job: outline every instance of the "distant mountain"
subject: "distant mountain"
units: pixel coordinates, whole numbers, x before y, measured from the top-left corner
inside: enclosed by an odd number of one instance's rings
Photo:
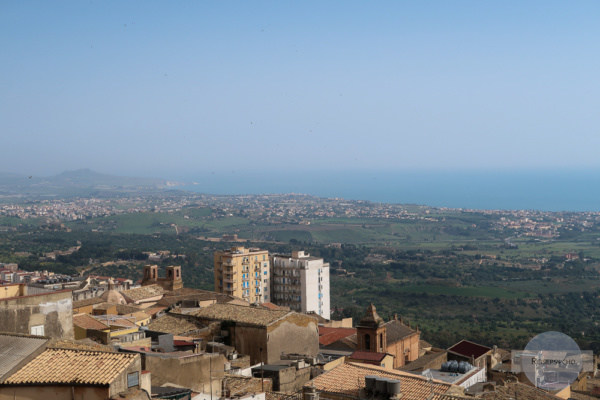
[[[35,176],[27,176],[0,172],[0,196],[7,197],[15,196],[22,197],[52,196],[57,197],[71,196],[102,195],[137,192],[158,191],[174,187],[179,184],[161,179],[126,177],[104,174],[88,169],[80,169],[71,171],[66,171],[57,175],[45,177]]]

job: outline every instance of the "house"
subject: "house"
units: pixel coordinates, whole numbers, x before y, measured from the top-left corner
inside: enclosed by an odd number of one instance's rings
[[[192,389],[193,391],[210,394],[218,398],[221,394],[221,390],[225,367],[226,359],[223,355],[214,353],[170,352],[155,352],[146,347],[129,347],[121,349],[122,352],[141,355],[141,368],[152,373],[152,381],[155,386],[170,385]]]
[[[493,349],[489,347],[477,344],[467,340],[462,340],[449,348],[448,349],[448,360],[466,361],[470,363],[474,366],[488,371],[493,365],[492,364],[491,356],[493,352]]]
[[[317,322],[314,317],[290,311],[280,310],[272,310],[257,306],[243,306],[232,304],[214,304],[188,314],[194,317],[199,321],[206,323],[218,321],[221,325],[221,330],[226,331],[227,335],[225,338],[226,344],[233,346],[241,354],[249,355],[253,364],[260,362],[268,364],[281,360],[281,354],[301,354],[310,357],[314,357],[318,354],[319,348]]]
[[[17,284],[0,287],[0,326],[3,331],[8,332],[38,335],[43,336],[72,339],[73,335],[72,306],[71,290],[54,291],[42,288],[30,287],[23,284]]]
[[[109,399],[129,389],[144,389],[150,391],[151,382],[149,374],[142,374],[140,355],[109,352],[52,348],[48,348],[0,383],[0,399],[15,399],[48,400],[69,398],[99,400]]]
[[[400,398],[404,399],[417,400],[421,399],[440,400],[444,394],[454,393],[458,394],[462,393],[462,389],[445,382],[434,380],[430,380],[424,377],[397,370],[389,370],[385,368],[367,364],[353,363],[345,363],[326,372],[305,384],[303,390],[306,398],[315,398],[310,394],[316,394],[319,399],[339,400],[362,399],[370,398],[372,396],[366,386],[366,380],[372,381],[385,378],[394,382],[399,382]]]

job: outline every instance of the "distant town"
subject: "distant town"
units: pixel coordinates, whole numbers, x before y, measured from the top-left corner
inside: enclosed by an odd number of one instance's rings
[[[0,326],[0,350],[7,361],[0,371],[0,398],[42,398],[50,389],[58,398],[255,399],[433,399],[592,398],[600,392],[596,355],[584,360],[586,367],[560,381],[561,371],[547,371],[543,383],[532,381],[514,365],[511,351],[524,345],[537,333],[557,329],[571,334],[586,350],[599,351],[594,313],[600,293],[600,259],[598,238],[600,213],[587,213],[454,209],[321,198],[301,194],[221,196],[168,191],[149,194],[23,200],[0,204]],[[562,322],[580,320],[579,329],[568,328]],[[506,313],[516,313],[511,322]]]

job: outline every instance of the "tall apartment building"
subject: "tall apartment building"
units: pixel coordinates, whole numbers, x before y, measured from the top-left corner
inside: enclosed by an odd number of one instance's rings
[[[302,251],[294,251],[291,256],[287,255],[275,255],[271,256],[272,272],[272,292],[271,301],[277,305],[289,307],[293,310],[300,312],[314,312],[326,319],[330,319],[330,293],[329,264],[324,262],[322,258],[312,257]]]
[[[233,247],[229,250],[214,252],[214,283],[216,292],[222,293],[242,298],[251,303],[261,303],[271,301],[270,288],[270,263],[268,251],[255,248],[248,249],[244,247]]]

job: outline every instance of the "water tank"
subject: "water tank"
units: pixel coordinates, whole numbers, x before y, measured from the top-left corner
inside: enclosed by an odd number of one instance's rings
[[[390,397],[391,396],[400,394],[401,390],[401,381],[399,380],[395,380],[389,379],[387,382],[387,393]]]
[[[386,394],[387,392],[387,383],[388,379],[387,378],[383,378],[379,377],[376,380],[376,384],[375,388],[376,388],[375,392],[379,394]]]
[[[377,377],[372,375],[367,375],[369,376],[365,376],[365,387],[367,391],[371,393],[375,391],[376,381]]]
[[[447,361],[442,364],[441,369],[442,372],[449,372],[450,364],[452,362],[448,361]]]
[[[458,366],[458,372],[462,374],[466,373],[472,369],[473,367],[469,362],[465,361],[461,361]]]
[[[458,361],[454,360],[451,360],[449,366],[449,372],[457,372],[458,370]]]

